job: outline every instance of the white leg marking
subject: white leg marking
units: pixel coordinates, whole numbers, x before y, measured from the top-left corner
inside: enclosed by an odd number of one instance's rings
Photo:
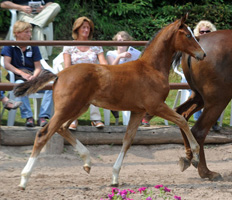
[[[205,52],[205,51],[198,41],[197,40],[194,35],[190,27],[187,27],[187,28],[190,32],[192,36],[199,45],[204,52]]]
[[[19,185],[19,187],[23,188],[24,190],[26,187],[26,185],[31,174],[34,166],[37,160],[37,158],[31,157],[30,157],[26,165],[22,171],[21,174],[21,181]]]
[[[84,167],[87,166],[87,167],[91,167],[90,153],[88,149],[78,140],[76,140],[76,144],[77,142],[76,146],[75,151],[77,151],[82,159],[83,159],[84,163]]]
[[[119,174],[122,164],[124,156],[124,152],[120,152],[120,153],[113,167],[113,172],[112,183],[113,185],[118,184],[118,180]]]

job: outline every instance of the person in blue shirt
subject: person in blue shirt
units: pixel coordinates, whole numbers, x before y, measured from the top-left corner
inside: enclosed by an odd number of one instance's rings
[[[42,68],[40,61],[42,58],[38,46],[4,46],[0,55],[4,56],[4,64],[6,69],[12,71],[15,76],[15,83],[21,83],[25,81],[31,80],[38,76],[41,72]],[[41,105],[38,122],[37,122],[39,126],[44,127],[47,123],[47,119],[50,118],[53,105],[52,90],[45,90],[43,99]],[[31,39],[32,31],[32,25],[26,22],[18,21],[14,24],[13,31],[16,41],[26,41]],[[22,101],[22,106],[20,106],[21,116],[22,118],[26,118],[26,127],[34,127],[34,123],[33,114],[31,109],[29,99],[27,95],[23,97],[19,97],[14,100],[18,101]]]

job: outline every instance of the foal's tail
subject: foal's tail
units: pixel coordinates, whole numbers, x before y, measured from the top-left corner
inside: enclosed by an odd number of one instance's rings
[[[42,71],[39,76],[32,80],[28,81],[25,82],[20,84],[14,88],[14,95],[17,97],[21,96],[25,96],[36,92],[41,89],[49,82],[57,78],[57,75],[47,70],[42,70]]]

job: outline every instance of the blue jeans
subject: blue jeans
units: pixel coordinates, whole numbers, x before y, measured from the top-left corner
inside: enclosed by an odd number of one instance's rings
[[[198,111],[193,114],[194,118],[194,121],[197,121],[202,113],[202,111],[200,110]],[[220,116],[217,121],[218,123],[220,120]]]
[[[202,113],[202,111],[200,110],[196,112],[192,115],[194,116],[194,120],[197,121]]]
[[[4,97],[4,91],[0,91],[0,99],[1,101]]]
[[[44,93],[43,99],[42,100],[40,109],[39,118],[43,117],[50,118],[53,106],[52,90],[45,90],[37,92],[40,93]],[[21,118],[26,118],[33,117],[33,114],[31,109],[29,100],[28,96],[25,96],[21,97],[17,97],[16,96],[15,101],[22,101],[22,105],[20,106]],[[14,83],[21,83],[25,81],[19,80],[18,80]]]

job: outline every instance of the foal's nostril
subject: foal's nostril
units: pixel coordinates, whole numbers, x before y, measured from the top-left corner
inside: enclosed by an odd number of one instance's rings
[[[206,57],[206,53],[204,53],[204,57]]]

